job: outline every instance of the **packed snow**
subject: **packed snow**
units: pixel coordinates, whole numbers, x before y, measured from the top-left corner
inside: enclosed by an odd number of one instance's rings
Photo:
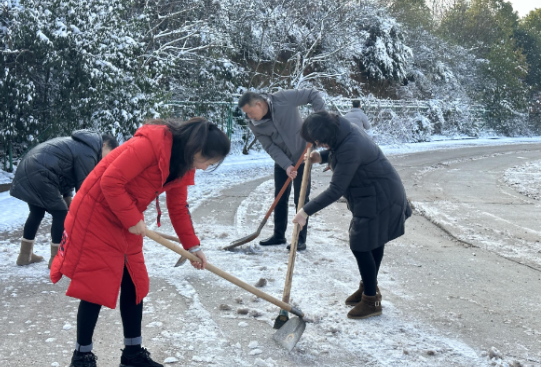
[[[178,329],[164,320],[153,320],[146,325],[147,330],[159,330],[159,335],[152,339],[186,351],[169,356],[163,362],[167,364],[178,363],[232,365],[280,366],[283,357],[297,365],[317,365],[319,359],[331,360],[345,354],[363,363],[385,366],[508,366],[496,350],[484,354],[428,325],[405,320],[400,309],[384,298],[384,314],[380,317],[364,320],[360,328],[358,322],[344,318],[347,308],[340,299],[357,286],[356,266],[353,256],[341,258],[339,267],[336,261],[336,248],[348,249],[347,238],[330,230],[324,215],[314,215],[310,223],[311,252],[298,253],[295,270],[295,284],[304,284],[293,291],[291,303],[303,306],[309,322],[304,334],[294,351],[288,355],[284,350],[268,348],[259,331],[252,328],[249,321],[255,319],[271,328],[279,309],[246,293],[236,299],[229,295],[239,289],[209,272],[195,271],[189,264],[173,269],[178,255],[145,238],[145,259],[151,277],[166,280],[187,303],[185,317]],[[237,253],[221,251],[224,245],[253,231],[272,202],[273,180],[263,180],[237,208],[234,225],[228,226],[207,221],[194,224],[210,262],[252,285],[263,279],[262,290],[281,299],[287,262],[283,248],[270,248],[262,252],[252,245]],[[189,200],[192,211],[224,190],[243,183],[272,176],[274,162],[265,153],[253,153],[247,156],[230,156],[215,172],[197,172],[195,185],[189,189]],[[47,282],[48,272],[44,266],[18,267],[14,265],[18,250],[19,238],[9,237],[0,242],[0,277],[7,279],[11,277],[25,278],[29,282]],[[442,141],[381,148],[388,155],[399,155],[441,149],[458,149],[468,146],[541,142],[541,138]],[[21,229],[28,213],[27,205],[3,192],[0,196],[0,230],[7,232]],[[506,181],[511,185],[521,184],[517,191],[539,195],[539,171],[541,160],[518,166],[506,172]],[[212,285],[224,291],[218,294],[219,311],[206,309],[201,299],[206,294],[199,289]],[[151,318],[157,309],[170,306],[154,291],[145,300],[144,318]],[[244,345],[230,343],[226,337],[233,332],[242,333],[244,329],[254,337]],[[36,239],[35,253],[48,258],[48,236],[42,235]],[[379,281],[390,291],[400,286],[384,270]],[[150,205],[145,215],[148,227],[156,230],[154,205]],[[59,320],[64,331],[71,331],[75,319]],[[55,343],[55,335],[43,329],[45,343]],[[168,221],[164,219],[160,232],[175,233]],[[271,217],[261,237],[272,232]],[[322,183],[315,180],[312,188],[322,188]],[[12,297],[17,297],[22,291],[12,290]],[[290,204],[290,216],[295,208]]]

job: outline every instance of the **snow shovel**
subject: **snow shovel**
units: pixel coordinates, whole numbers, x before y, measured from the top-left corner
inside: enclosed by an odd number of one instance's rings
[[[181,243],[179,238],[175,236],[169,235],[156,231],[155,233],[166,239],[180,243]],[[175,267],[181,266],[187,261],[187,257],[181,256],[177,262],[174,266]]]
[[[286,303],[289,303],[293,272],[296,257],[299,235],[301,230],[298,224],[296,223],[293,230],[293,235],[290,250],[289,259],[282,301]],[[310,155],[314,148],[310,147],[307,152],[307,158],[305,163],[302,182],[297,207],[299,211],[303,208],[312,164]],[[274,327],[276,329],[281,329],[289,320],[288,313],[286,309],[281,309],[279,315],[275,320]]]
[[[268,294],[244,282],[230,274],[208,263],[207,262],[206,269],[253,294],[299,317],[290,320],[272,337],[278,344],[291,351],[301,337],[305,329],[306,325],[305,321],[303,320],[304,314],[301,310],[275,298]],[[191,261],[200,261],[200,259],[193,254],[185,250],[180,246],[164,238],[152,230],[147,229],[146,236],[177,253],[185,257]]]
[[[229,246],[225,247],[224,246],[224,250],[230,250],[237,247],[247,243],[253,240],[259,236],[268,219],[272,213],[283,194],[291,182],[291,178],[288,177],[284,185],[276,197],[273,203],[260,224],[256,232],[232,242]],[[304,159],[304,155],[312,144],[308,142],[308,144],[304,150],[294,168],[296,172],[302,163]]]

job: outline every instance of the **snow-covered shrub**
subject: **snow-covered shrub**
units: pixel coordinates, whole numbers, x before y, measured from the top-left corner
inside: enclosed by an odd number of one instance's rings
[[[133,9],[134,3],[130,0],[91,0],[83,2],[72,0],[23,0],[18,3],[4,3],[1,21],[0,46],[2,50],[2,86],[8,98],[0,99],[0,110],[6,114],[1,122],[4,135],[16,125],[18,131],[27,135],[37,136],[47,128],[49,136],[69,134],[74,129],[91,127],[128,136],[148,117],[158,117],[163,107],[162,101],[165,94],[159,86],[165,67],[160,61],[150,61],[145,52],[143,23]]]

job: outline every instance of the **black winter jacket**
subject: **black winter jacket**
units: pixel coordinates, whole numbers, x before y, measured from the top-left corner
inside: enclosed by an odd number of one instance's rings
[[[404,234],[405,221],[411,214],[411,209],[407,200],[405,190],[399,175],[380,149],[365,132],[353,125],[347,120],[341,117],[339,133],[335,145],[328,150],[321,153],[323,164],[330,160],[333,173],[330,187],[303,207],[306,214],[311,215],[336,201],[342,196],[346,197],[349,209],[353,215],[349,232],[351,249],[357,251],[369,251],[382,246],[386,243]]]
[[[72,196],[73,189],[79,190],[84,180],[101,159],[101,152],[103,141],[100,134],[87,130],[74,131],[71,137],[55,138],[40,144],[29,151],[23,158],[17,168],[10,192],[12,196],[26,202],[48,210],[68,210],[67,206],[63,199],[64,196]]]

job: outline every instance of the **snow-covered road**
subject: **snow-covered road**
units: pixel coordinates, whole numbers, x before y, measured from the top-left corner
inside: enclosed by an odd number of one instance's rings
[[[511,146],[518,141],[496,141],[507,144],[496,148],[493,140],[480,141],[433,143],[385,149],[402,175],[410,198],[419,210],[447,233],[418,214],[408,221],[408,234],[388,246],[380,277],[384,309],[383,316],[361,321],[348,320],[345,315],[349,309],[342,302],[356,286],[359,279],[353,257],[349,253],[346,234],[349,216],[344,204],[337,203],[312,219],[307,252],[298,255],[291,300],[309,314],[310,323],[296,349],[291,354],[279,349],[271,339],[273,318],[279,313],[277,308],[257,299],[210,273],[196,271],[188,265],[171,268],[179,256],[145,239],[145,255],[151,279],[151,293],[145,301],[144,342],[159,360],[179,361],[182,365],[255,366],[345,366],[360,365],[387,366],[510,366],[517,360],[524,365],[541,366],[539,311],[541,282],[534,283],[539,271],[517,264],[522,261],[536,268],[535,242],[530,241],[528,235],[535,237],[538,229],[524,222],[519,226],[527,232],[515,252],[507,254],[504,247],[482,245],[488,229],[507,230],[500,220],[512,221],[522,219],[503,217],[499,220],[477,221],[485,192],[479,188],[485,172],[493,172],[497,183],[523,201],[531,200],[528,209],[539,210],[539,202],[533,198],[540,181],[530,178],[539,174],[539,145]],[[288,253],[282,247],[262,250],[257,245],[237,253],[224,252],[221,247],[255,229],[272,200],[272,162],[264,155],[230,158],[214,173],[197,174],[197,185],[189,192],[195,225],[209,259],[214,264],[252,284],[264,278],[267,282],[263,290],[281,299]],[[18,243],[13,233],[19,233],[27,208],[5,194],[0,199],[3,229],[8,229],[0,243],[0,270],[4,326],[0,331],[5,336],[0,343],[0,364],[10,366],[67,366],[74,342],[76,301],[63,296],[67,282],[54,286],[48,284],[46,266],[39,264],[24,268],[14,266]],[[103,366],[118,364],[118,350],[121,346],[120,318],[116,311],[103,311],[96,334],[96,351]],[[316,192],[324,188],[329,176],[315,167],[313,188]],[[459,170],[471,172],[469,164],[477,164],[478,180],[460,180]],[[44,228],[38,238],[37,253],[47,254],[47,234]],[[509,159],[515,153],[517,165],[497,164],[499,158]],[[18,353],[17,348],[31,343],[35,352]],[[148,225],[154,222],[155,212],[151,206],[146,215]],[[164,219],[161,231],[174,233]],[[507,296],[506,285],[513,284],[513,298]],[[271,233],[271,218],[261,237]],[[503,359],[498,358],[496,350],[489,353],[491,347],[500,348]],[[435,153],[413,153],[436,149]],[[465,243],[480,247],[467,249]],[[484,207],[482,213],[495,214]],[[511,238],[512,231],[501,237]]]

